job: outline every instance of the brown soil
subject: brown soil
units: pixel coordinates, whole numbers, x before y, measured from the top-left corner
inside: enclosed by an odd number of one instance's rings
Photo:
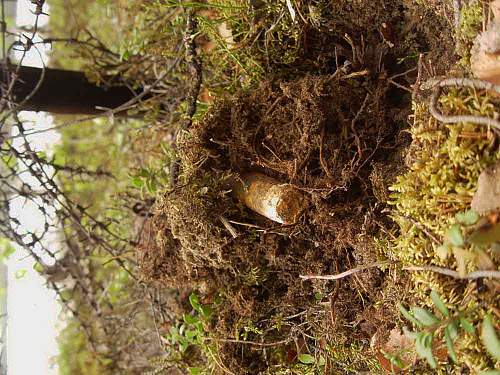
[[[404,131],[409,113],[411,94],[389,83],[388,78],[416,66],[415,53],[432,51],[431,59],[439,59],[442,70],[452,61],[452,45],[448,21],[437,14],[439,3],[429,7],[419,7],[408,1],[335,1],[326,14],[320,30],[305,30],[303,54],[293,66],[283,67],[279,75],[255,88],[217,102],[203,119],[178,141],[183,171],[180,184],[157,202],[153,225],[157,231],[154,240],[141,249],[141,266],[146,279],[161,282],[170,287],[194,287],[208,303],[218,294],[224,298],[212,330],[218,338],[232,338],[251,323],[265,334],[249,333],[248,340],[271,342],[292,337],[291,343],[264,352],[248,345],[221,342],[219,347],[224,365],[236,374],[256,374],[279,361],[295,362],[297,354],[332,345],[360,344],[368,351],[371,338],[378,332],[389,332],[397,318],[392,307],[403,289],[379,270],[369,270],[337,282],[301,281],[299,274],[332,274],[378,260],[378,245],[374,238],[386,238],[393,226],[386,214],[387,188],[403,167],[404,151],[409,141]],[[228,180],[248,171],[258,171],[282,181],[291,183],[308,195],[311,204],[297,224],[289,226],[278,225],[250,211],[234,200],[229,191]],[[401,85],[408,87],[415,81],[416,71],[392,79]],[[329,363],[333,373],[348,372],[340,359],[337,364]],[[227,219],[239,234],[234,238],[222,223]],[[285,320],[282,329],[273,328],[277,315]],[[353,370],[367,370],[366,363],[352,364]],[[343,37],[346,33],[350,35],[352,47]],[[340,68],[346,60],[350,62],[345,70]]]

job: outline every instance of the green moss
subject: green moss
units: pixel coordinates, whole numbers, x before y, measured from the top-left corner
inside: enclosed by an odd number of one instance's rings
[[[482,2],[478,1],[473,1],[468,4],[464,4],[461,10],[461,17],[460,24],[459,33],[461,37],[470,40],[476,37],[477,33],[480,31],[483,20],[483,11]]]
[[[479,175],[485,168],[500,159],[500,149],[495,145],[493,133],[483,126],[468,123],[447,125],[440,123],[430,116],[426,104],[414,104],[413,125],[410,130],[413,140],[408,155],[409,169],[407,173],[399,177],[392,187],[391,204],[395,206],[392,215],[402,231],[393,244],[393,248],[387,251],[388,256],[404,265],[435,265],[455,270],[458,265],[454,256],[440,257],[436,251],[441,244],[430,238],[430,232],[441,242],[451,224],[456,223],[455,214],[469,209]],[[429,295],[431,290],[438,292],[448,304],[469,315],[472,322],[477,326],[487,311],[495,305],[495,293],[488,287],[486,291],[479,292],[475,283],[462,281],[428,272],[412,272],[409,290],[409,304],[426,306],[432,308],[433,304]],[[493,117],[498,110],[498,100],[486,94],[480,94],[463,91],[453,91],[441,99],[441,104],[445,113],[462,114],[469,114]],[[464,364],[474,371],[495,366],[487,355],[478,335],[467,334],[455,343],[459,364]],[[478,249],[471,245],[467,245],[463,248],[474,255]],[[468,272],[477,269],[475,262],[468,262]]]
[[[483,6],[481,1],[473,1],[468,4],[463,4],[460,14],[460,24],[456,34],[457,44],[457,53],[462,56],[461,64],[466,67],[470,65],[470,51],[474,40],[478,34],[482,30],[483,20]]]
[[[213,95],[221,95],[256,83],[277,67],[293,63],[299,55],[301,44],[303,28],[298,21],[294,21],[284,1],[267,1],[245,2],[233,0],[217,1],[210,0],[206,1],[183,3],[184,7],[194,10],[198,26],[197,41],[203,61],[204,73],[204,87]],[[177,55],[185,31],[186,13],[181,10],[179,0],[142,2],[134,7],[140,11],[134,22],[133,32],[126,37],[126,50],[137,54],[169,57]],[[313,24],[319,8],[311,5],[303,15]],[[180,75],[186,73],[179,70]]]

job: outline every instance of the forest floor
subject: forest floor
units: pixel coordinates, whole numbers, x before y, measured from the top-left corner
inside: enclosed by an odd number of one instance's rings
[[[143,170],[134,178],[134,184],[152,204],[151,216],[145,219],[137,251],[143,281],[175,291],[168,305],[176,318],[154,324],[166,353],[155,360],[154,373],[226,374],[479,373],[498,368],[499,362],[484,334],[499,318],[498,278],[466,278],[471,271],[498,270],[498,234],[476,242],[478,233],[499,231],[491,212],[480,217],[470,208],[480,173],[500,159],[497,135],[491,127],[465,122],[447,125],[430,114],[432,91],[424,84],[435,77],[471,77],[470,52],[474,39],[492,16],[487,2],[470,1],[455,9],[456,2],[446,0],[306,1],[212,1],[186,3],[140,1],[122,14],[131,24],[120,48],[121,57],[130,64],[125,74],[137,80],[138,71],[145,81],[158,73],[149,67],[171,64],[171,84],[158,99],[142,104],[154,128],[135,142],[165,150]],[[234,198],[227,183],[247,172],[259,172],[293,186],[307,197],[308,207],[295,225],[280,225],[252,212]],[[500,99],[489,91],[457,86],[442,93],[438,103],[443,113],[498,118]],[[185,45],[194,47],[185,65],[174,60]],[[343,274],[338,279],[322,280],[315,276]],[[196,26],[186,36],[186,21]]]
[[[169,328],[170,353],[180,350],[181,363],[193,373],[332,373],[400,371],[425,372],[427,364],[445,373],[455,370],[476,372],[495,365],[473,332],[460,333],[448,354],[444,336],[449,317],[436,310],[429,292],[436,291],[456,317],[478,325],[488,310],[498,313],[497,282],[454,280],[427,270],[411,272],[404,267],[436,265],[456,269],[461,261],[475,271],[477,249],[462,249],[469,258],[436,255],[438,246],[446,244],[446,233],[458,213],[468,211],[480,171],[499,157],[492,130],[471,124],[441,125],[428,113],[429,93],[420,88],[430,77],[470,75],[468,62],[472,30],[482,22],[485,12],[472,3],[462,9],[455,21],[451,2],[343,1],[332,4],[288,2],[278,9],[265,2],[251,4],[250,31],[241,24],[241,10],[206,5],[205,21],[198,19],[202,32],[207,29],[203,22],[211,22],[216,33],[206,40],[196,39],[205,49],[201,58],[218,54],[239,63],[234,69],[242,81],[257,70],[258,79],[232,93],[220,89],[209,92],[210,108],[178,136],[177,148],[182,170],[178,184],[158,197],[154,207],[153,240],[141,248],[142,270],[147,279],[176,288],[196,290],[196,301],[186,308],[184,320]],[[296,224],[280,226],[246,209],[234,199],[227,185],[228,179],[250,171],[263,173],[306,193],[310,205]],[[498,113],[498,100],[484,92],[471,94],[468,90],[453,90],[443,99],[444,111],[488,115]],[[401,333],[400,327],[406,324],[397,304],[428,307],[433,326],[422,331],[427,337],[427,352]],[[367,266],[372,267],[339,280],[303,280],[302,275],[330,275]],[[222,71],[217,65],[206,74],[210,80]],[[262,49],[249,57],[247,50],[261,44]],[[483,252],[493,264],[493,251],[489,247]],[[210,306],[207,314],[200,307]]]

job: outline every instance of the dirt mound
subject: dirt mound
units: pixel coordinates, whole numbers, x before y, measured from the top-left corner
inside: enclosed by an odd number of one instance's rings
[[[400,158],[402,124],[396,123],[384,104],[388,86],[362,73],[339,74],[315,77],[311,75],[292,82],[267,82],[256,89],[219,103],[178,142],[184,174],[178,187],[166,194],[156,207],[156,244],[144,252],[142,267],[148,278],[161,281],[170,286],[197,286],[208,300],[219,292],[226,301],[219,312],[218,331],[221,337],[231,337],[249,321],[270,328],[262,319],[273,315],[292,316],[301,311],[318,314],[331,304],[335,319],[318,323],[323,331],[330,325],[327,331],[345,340],[343,323],[357,321],[360,325],[348,331],[351,339],[369,339],[387,318],[371,314],[369,301],[378,298],[383,279],[379,270],[365,272],[357,277],[336,283],[300,281],[299,274],[328,274],[335,273],[377,260],[376,244],[373,239],[386,224],[379,199],[395,174]],[[234,200],[227,182],[247,171],[258,171],[293,185],[309,195],[311,206],[296,225],[280,226],[250,211]],[[240,371],[264,365],[260,353],[228,343],[222,352],[230,368]],[[286,330],[269,329],[265,340],[273,340],[297,334]],[[333,289],[337,291],[335,301],[323,300]],[[236,361],[243,349],[244,362]],[[306,326],[303,331],[315,331],[314,327]]]
[[[402,168],[403,151],[410,141],[405,132],[412,94],[411,86],[420,74],[419,56],[438,62],[427,75],[442,74],[454,59],[455,43],[446,14],[451,14],[446,4],[437,1],[424,5],[419,2],[376,0],[318,2],[303,8],[299,18],[308,18],[294,37],[271,39],[268,29],[254,40],[256,46],[265,39],[265,58],[269,73],[259,87],[241,91],[229,98],[220,98],[203,118],[177,139],[182,174],[176,187],[156,200],[154,221],[155,244],[142,247],[141,266],[146,279],[162,282],[170,287],[192,286],[207,304],[220,294],[223,302],[218,307],[210,329],[211,340],[216,341],[217,367],[225,373],[244,374],[264,373],[276,365],[301,364],[296,360],[300,354],[313,353],[315,358],[326,357],[325,373],[347,373],[380,369],[369,346],[372,337],[385,337],[398,319],[394,307],[404,292],[404,287],[374,268],[338,281],[302,281],[298,275],[337,273],[379,260],[382,244],[376,240],[391,237],[393,223],[386,217],[387,188]],[[231,193],[231,181],[248,172],[258,172],[292,185],[307,195],[311,205],[295,225],[278,225],[254,213],[235,200]],[[280,31],[285,34],[300,25],[283,22]],[[259,11],[262,2],[254,2],[255,12]],[[269,344],[263,347],[248,342]],[[268,49],[268,42],[277,45]]]

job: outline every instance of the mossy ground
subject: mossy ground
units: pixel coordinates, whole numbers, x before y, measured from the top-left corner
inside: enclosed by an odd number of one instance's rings
[[[445,241],[446,233],[452,224],[457,223],[456,214],[469,210],[472,198],[477,188],[477,181],[482,170],[498,161],[500,157],[496,136],[490,129],[472,124],[441,124],[429,115],[427,104],[415,104],[412,125],[410,129],[413,141],[407,155],[409,170],[390,188],[393,192],[391,202],[395,207],[392,216],[399,226],[401,233],[388,251],[389,257],[404,264],[427,265],[436,265],[453,269],[459,268],[459,255],[440,255],[439,248]],[[433,308],[430,291],[437,291],[451,308],[466,314],[477,327],[488,311],[496,312],[499,304],[498,292],[500,285],[497,281],[480,279],[475,281],[457,280],[431,272],[417,272],[410,275],[412,291],[408,303]],[[498,113],[500,101],[486,93],[474,93],[467,90],[454,91],[442,98],[443,109],[451,113],[474,114],[493,116]],[[466,334],[456,342],[455,347],[460,354],[458,364],[462,368],[469,368],[473,373],[488,368],[495,368],[499,364],[487,355],[478,335]],[[479,254],[492,259],[493,265],[498,261],[495,249],[487,245],[485,252],[473,245],[467,245],[467,253],[473,257],[466,267],[469,272],[480,268]],[[452,365],[443,365],[443,373],[451,371]]]
[[[374,340],[387,341],[390,333],[404,324],[395,305],[401,301],[411,305],[431,306],[429,290],[438,290],[452,308],[466,310],[478,306],[471,318],[476,325],[491,304],[493,290],[474,293],[470,284],[427,273],[408,273],[392,269],[370,270],[336,282],[301,281],[300,274],[331,274],[376,261],[394,259],[399,265],[431,263],[452,268],[456,265],[437,260],[431,240],[418,228],[421,224],[442,236],[455,212],[467,209],[480,171],[498,157],[492,133],[474,125],[444,126],[429,117],[425,96],[417,95],[412,109],[411,94],[417,71],[397,75],[415,67],[419,53],[432,63],[426,75],[445,74],[458,59],[451,20],[441,15],[450,10],[450,3],[429,3],[344,1],[339,2],[291,3],[297,12],[295,23],[284,3],[260,2],[243,18],[236,4],[206,6],[208,14],[200,13],[201,41],[209,46],[202,52],[208,72],[205,89],[215,102],[178,141],[183,172],[179,186],[158,198],[153,224],[157,229],[155,246],[141,248],[145,277],[172,286],[191,286],[209,304],[218,296],[222,299],[205,331],[216,344],[216,356],[197,357],[201,368],[219,373],[250,374],[293,374],[383,372],[388,366]],[[292,226],[278,226],[244,209],[232,197],[225,182],[231,177],[251,170],[261,172],[293,184],[308,194],[312,203],[300,222]],[[460,368],[472,371],[494,366],[477,337],[464,336],[456,347],[460,360],[456,366],[440,354],[440,372]],[[442,98],[446,111],[492,115],[498,110],[498,101],[483,94],[456,92]],[[233,32],[230,46],[213,25],[222,25]],[[221,217],[233,224],[238,234],[235,239],[224,226]],[[426,373],[425,362],[414,362],[411,371]],[[463,27],[471,30],[473,26],[466,9]],[[389,198],[389,186],[395,183],[391,190],[399,192]],[[185,362],[177,365],[184,369],[194,365]],[[410,123],[405,122],[413,110]]]
[[[430,273],[402,271],[405,265],[437,265],[454,269],[458,266],[453,255],[443,260],[436,255],[437,245],[428,232],[442,240],[456,213],[468,209],[480,171],[500,158],[496,135],[487,129],[469,124],[443,126],[429,115],[426,96],[412,86],[416,80],[449,73],[468,74],[468,50],[484,16],[479,3],[472,1],[464,8],[459,29],[454,28],[452,1],[367,0],[269,1],[222,1],[184,2],[156,0],[114,4],[120,7],[120,39],[112,67],[88,68],[90,76],[98,81],[103,74],[116,73],[117,66],[132,85],[150,84],[182,54],[187,9],[193,10],[199,29],[195,39],[203,64],[203,84],[193,126],[179,136],[177,152],[182,171],[177,187],[167,188],[170,161],[175,158],[169,148],[172,131],[184,118],[186,94],[193,78],[185,63],[173,66],[157,97],[139,107],[149,125],[133,134],[138,170],[131,172],[144,198],[155,199],[154,216],[146,219],[136,250],[144,281],[178,290],[168,306],[174,317],[158,322],[155,333],[166,345],[165,355],[152,361],[153,373],[300,374],[384,373],[391,367],[386,357],[402,355],[408,373],[431,373],[424,360],[418,360],[411,346],[401,348],[408,353],[382,353],[406,323],[396,305],[432,307],[429,290],[437,290],[451,311],[467,313],[467,317],[477,328],[486,312],[496,312],[498,286],[492,282],[465,282]],[[247,171],[259,171],[295,186],[309,196],[310,206],[297,225],[280,226],[254,214],[233,199],[227,181]],[[465,334],[456,341],[457,365],[441,352],[442,331],[436,333],[436,355],[441,373],[471,373],[496,366],[477,336]],[[445,95],[440,102],[444,112],[498,116],[499,101],[486,93],[457,90]],[[301,281],[300,274],[334,274],[363,265],[390,260],[398,264],[364,271],[338,281]],[[198,294],[201,304],[215,309],[199,322],[193,323],[199,312],[187,302],[191,290]],[[190,344],[179,349],[179,333]],[[229,222],[238,234],[234,237],[223,222]],[[417,78],[419,55],[425,68]]]

